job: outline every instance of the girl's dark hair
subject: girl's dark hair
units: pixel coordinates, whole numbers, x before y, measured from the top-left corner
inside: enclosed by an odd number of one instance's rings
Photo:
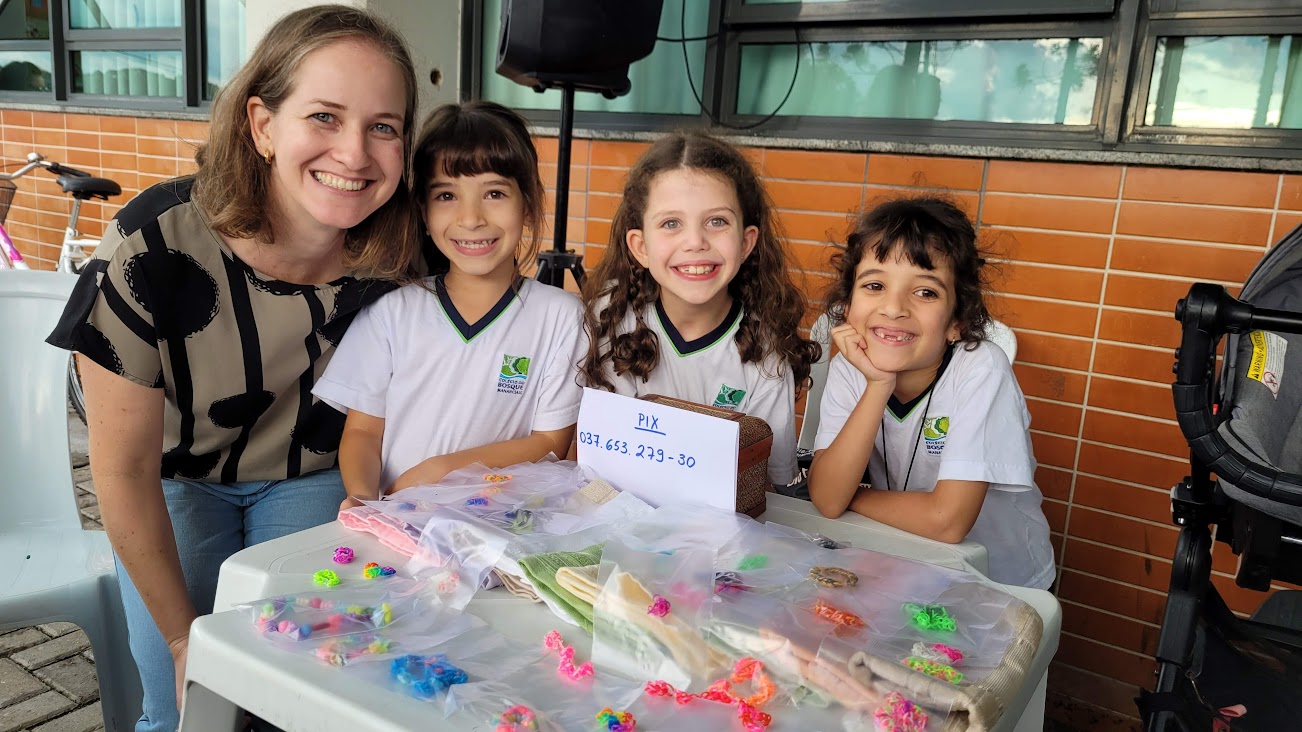
[[[511,179],[517,183],[523,198],[525,221],[529,231],[523,252],[516,252],[517,270],[532,263],[537,254],[544,221],[544,189],[538,169],[538,156],[525,120],[513,111],[497,103],[485,101],[444,104],[431,112],[421,129],[415,149],[412,193],[414,204],[411,208],[419,226],[421,213],[427,204],[430,183],[438,171],[450,177],[473,176],[491,172]],[[421,240],[433,274],[447,273],[450,261],[435,247],[427,231]]]
[[[988,285],[988,273],[984,253],[978,244],[975,228],[968,216],[952,202],[942,197],[929,196],[893,199],[883,202],[859,216],[843,248],[831,258],[835,279],[826,299],[826,308],[834,323],[842,323],[854,291],[855,273],[864,258],[870,256],[881,262],[900,255],[916,266],[929,270],[935,270],[938,263],[947,262],[952,267],[955,290],[955,318],[960,328],[960,340],[973,345],[985,337],[985,329],[991,318],[983,297],[983,291]]]
[[[634,259],[627,245],[627,232],[642,228],[650,187],[658,174],[684,168],[712,174],[734,185],[741,208],[742,227],[758,226],[757,244],[727,288],[730,295],[742,304],[744,315],[734,339],[743,363],[761,363],[774,352],[792,369],[796,386],[803,386],[809,377],[810,365],[822,355],[820,345],[799,335],[799,326],[805,311],[805,297],[789,277],[793,268],[773,204],[749,160],[735,147],[702,131],[675,132],[656,141],[629,172],[611,228],[609,249],[584,286],[585,325],[590,341],[581,371],[590,385],[613,389],[603,367],[609,361],[617,375],[629,373],[646,380],[659,363],[658,340],[645,322],[646,309],[659,298],[659,288],[651,273]],[[631,333],[618,332],[622,321],[631,310],[637,322]]]
[[[401,127],[404,154],[411,152],[418,91],[413,64],[401,35],[390,24],[370,12],[340,5],[322,5],[296,11],[279,20],[257,45],[249,59],[221,89],[212,104],[208,139],[196,152],[197,169],[192,196],[206,214],[213,229],[226,236],[275,243],[277,226],[282,225],[275,211],[268,210],[272,172],[254,143],[246,107],[248,100],[256,95],[274,115],[293,91],[298,70],[308,54],[336,43],[353,42],[368,45],[389,58],[400,72],[406,94]],[[366,219],[345,233],[346,264],[377,276],[403,279],[414,272],[418,259],[418,243],[408,209],[409,170],[404,166],[401,182],[391,198]]]

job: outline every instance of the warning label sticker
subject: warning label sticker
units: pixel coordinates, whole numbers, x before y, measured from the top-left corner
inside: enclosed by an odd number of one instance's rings
[[[1249,335],[1253,348],[1252,356],[1247,373],[1248,378],[1258,381],[1267,387],[1277,399],[1284,367],[1288,342],[1276,334],[1263,331],[1252,331]]]

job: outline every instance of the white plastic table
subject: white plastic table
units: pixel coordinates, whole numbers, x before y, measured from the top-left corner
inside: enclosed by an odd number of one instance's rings
[[[246,549],[224,562],[219,578],[214,614],[197,619],[191,628],[181,732],[234,731],[244,709],[289,732],[355,732],[359,730],[486,729],[484,721],[457,715],[443,720],[441,706],[380,692],[350,678],[308,656],[295,656],[257,638],[246,615],[228,609],[234,605],[270,596],[298,592],[310,587],[312,573],[329,565],[335,547],[345,543],[369,560],[400,567],[407,558],[382,547],[373,538],[332,523]],[[820,516],[810,503],[770,493],[767,512],[759,518],[826,536],[867,549],[969,571],[988,566],[985,549],[977,544],[948,545],[914,536],[854,515],[833,521]],[[1045,591],[1008,587],[1006,591],[1030,604],[1044,620],[1044,634],[1024,684],[1010,703],[994,732],[1042,731],[1048,666],[1058,646],[1062,618],[1057,598]],[[536,644],[548,630],[564,626],[542,605],[527,602],[500,589],[480,592],[465,609],[509,637]],[[840,730],[840,725],[812,724],[794,710],[776,710],[772,730]],[[565,635],[581,658],[589,656],[591,639],[576,629]]]

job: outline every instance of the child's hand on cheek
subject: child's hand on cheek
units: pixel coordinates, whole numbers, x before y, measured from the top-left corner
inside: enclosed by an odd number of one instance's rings
[[[841,354],[859,371],[863,374],[870,383],[876,382],[893,388],[897,375],[892,372],[886,372],[874,366],[866,350],[867,340],[854,326],[847,323],[832,328],[831,334],[833,342]]]

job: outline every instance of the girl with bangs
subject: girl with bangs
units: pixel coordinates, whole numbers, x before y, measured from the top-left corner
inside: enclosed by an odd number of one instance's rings
[[[581,393],[573,372],[582,351],[581,305],[574,295],[523,277],[519,269],[536,255],[542,223],[544,194],[535,151],[524,120],[507,108],[487,101],[440,106],[426,121],[416,146],[413,189],[431,248],[431,276],[386,295],[357,317],[313,393],[347,414],[340,451],[340,466],[348,495],[340,509],[408,487],[435,483],[452,471],[475,462],[496,468],[541,459],[551,453],[564,457],[573,437]]]
[[[821,348],[798,333],[806,302],[788,274],[792,269],[772,203],[752,165],[738,149],[703,132],[679,132],[657,140],[630,171],[612,226],[609,251],[587,283],[585,324],[590,340],[581,372],[587,384],[629,396],[659,394],[737,411],[766,420],[774,434],[768,465],[771,483],[785,487],[797,477],[794,407],[797,385],[803,387]]]

